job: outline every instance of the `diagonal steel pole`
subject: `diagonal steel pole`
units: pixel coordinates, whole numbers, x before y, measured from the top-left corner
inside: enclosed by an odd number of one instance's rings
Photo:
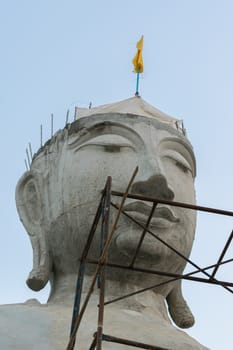
[[[220,256],[214,270],[213,271],[210,278],[214,278],[216,274],[220,264],[224,257],[228,248],[230,245],[233,238],[233,229],[228,239]]]
[[[233,211],[229,211],[213,208],[196,205],[180,202],[178,202],[170,200],[164,200],[162,199],[133,194],[129,194],[127,198],[142,200],[150,202],[154,202],[162,204],[165,204],[177,207],[179,207],[196,210],[206,212],[222,215],[230,216],[233,217]],[[121,197],[124,193],[117,191],[112,191],[112,195],[115,196]]]
[[[95,332],[94,337],[94,338],[89,349],[90,350],[95,350],[96,346],[96,340],[97,342],[96,334]]]
[[[110,335],[103,334],[103,340],[109,342],[117,343],[118,344],[123,344],[127,346],[133,347],[150,350],[169,350],[168,348],[160,347],[152,345],[139,342],[127,339],[120,338],[118,337],[114,337]]]
[[[118,209],[117,215],[110,234],[103,249],[102,255],[101,255],[99,263],[94,274],[94,276],[86,297],[83,303],[82,307],[76,320],[75,319],[75,323],[72,335],[70,337],[68,345],[66,349],[67,350],[73,350],[77,332],[83,316],[89,301],[91,295],[94,290],[94,287],[102,264],[103,264],[106,257],[106,254],[110,246],[114,232],[115,232],[123,207],[132,184],[136,176],[138,171],[138,167],[136,167],[130,180],[126,189],[126,191],[123,195],[120,205]]]
[[[188,275],[184,275],[170,272],[155,270],[151,270],[143,268],[127,266],[114,263],[106,263],[107,266],[115,268],[118,268],[131,271],[145,273],[156,275],[163,276],[171,277],[175,279],[182,279],[194,281],[199,282],[203,282],[208,284],[212,284],[224,286],[228,286],[233,287],[233,282],[230,282],[213,279],[198,277],[194,277],[189,274]],[[98,265],[98,260],[87,259],[86,262],[91,264]],[[205,271],[205,269],[202,270]],[[199,272],[201,271],[196,271]],[[233,294],[233,289],[232,292]]]
[[[106,305],[122,300],[135,295],[140,294],[146,291],[159,287],[172,282],[176,281],[185,277],[187,277],[191,276],[200,272],[199,270],[196,270],[194,271],[184,275],[181,275],[178,277],[173,278],[154,285],[141,289],[138,290],[110,300],[104,303]],[[220,265],[226,264],[230,262],[233,262],[233,258],[221,262]],[[212,268],[216,266],[216,264],[208,266],[204,268],[203,269],[203,270],[207,270]],[[207,284],[210,281],[206,279]]]
[[[217,280],[213,278],[212,279],[210,274],[209,274],[200,267],[195,263],[181,253],[173,247],[158,236],[151,231],[152,230],[147,229],[147,232],[166,246],[186,261],[191,265],[197,269],[208,277],[212,280],[216,282]],[[136,220],[131,216],[124,211],[122,211],[122,214],[129,218],[139,226],[144,229],[145,229],[145,226]],[[233,293],[233,292],[231,289],[224,285],[222,285],[223,288],[227,290],[231,293]],[[111,205],[117,209],[118,209],[118,206],[111,202]]]
[[[109,180],[110,179],[107,179],[105,187],[101,197],[97,211],[89,234],[81,257],[80,259],[80,263],[78,276],[76,284],[75,296],[73,310],[72,320],[71,325],[70,336],[72,335],[74,328],[75,322],[77,318],[79,312],[80,306],[82,289],[85,270],[85,264],[84,260],[87,256],[98,224],[101,214],[102,206],[104,199],[106,191],[107,184]]]
[[[141,236],[137,247],[135,253],[131,262],[129,266],[133,266],[134,264],[140,249],[148,229],[152,218],[156,207],[157,205],[157,203],[153,203],[153,205],[150,213],[146,223],[145,229],[143,231]]]

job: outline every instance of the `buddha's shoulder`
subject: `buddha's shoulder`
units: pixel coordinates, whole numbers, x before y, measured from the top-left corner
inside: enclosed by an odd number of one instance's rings
[[[31,300],[22,304],[0,305],[0,337],[1,349],[8,350],[12,349],[23,350],[64,350],[68,343],[69,334],[72,312],[72,307],[63,305],[41,304],[35,300]],[[144,343],[154,344],[165,349],[180,350],[208,350],[191,337],[189,337],[186,333],[175,328],[169,323],[159,322],[153,313],[138,312],[126,309],[117,308],[110,305],[105,315],[105,328],[106,334],[110,334]],[[84,321],[80,327],[79,340],[79,349],[84,350],[88,349],[93,338],[93,334],[96,330],[97,320],[96,308],[90,307],[85,314]],[[118,349],[119,345],[111,343],[106,343],[105,349]],[[122,350],[127,348],[122,345]]]
[[[68,339],[70,320],[70,310],[64,307],[63,308],[59,308],[42,304],[35,300],[31,300],[25,303],[16,304],[0,305],[0,330],[1,348],[6,350],[10,349],[25,350],[33,349],[38,350],[51,350],[64,349]],[[58,320],[58,315],[63,315],[59,318],[59,323]]]

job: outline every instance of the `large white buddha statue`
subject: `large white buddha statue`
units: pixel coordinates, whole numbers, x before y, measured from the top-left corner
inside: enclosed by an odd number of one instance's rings
[[[22,304],[1,306],[0,327],[1,349],[34,350],[64,350],[68,344],[77,275],[82,252],[96,212],[107,177],[112,176],[112,190],[124,192],[134,169],[138,166],[139,170],[131,189],[131,193],[146,196],[195,204],[194,180],[196,169],[193,149],[178,121],[170,117],[151,106],[138,96],[121,102],[85,110],[77,110],[76,120],[55,134],[34,156],[30,169],[19,180],[16,191],[16,205],[21,220],[31,240],[33,251],[33,268],[29,275],[27,282],[30,289],[39,291],[50,281],[51,291],[47,304],[43,305],[34,300]],[[104,333],[115,336],[153,345],[157,349],[178,350],[202,350],[207,349],[179,328],[190,328],[194,322],[194,318],[182,295],[181,281],[177,280],[105,306],[104,321]],[[149,228],[157,235],[184,256],[189,257],[194,238],[196,219],[195,211],[167,205],[158,204],[154,212]],[[182,273],[186,264],[185,260],[168,247],[150,235],[146,234],[134,266],[178,274]],[[170,277],[160,276],[114,268],[107,268],[106,301],[164,281]],[[109,261],[127,264],[137,248],[143,229],[122,214],[109,250]],[[97,328],[98,295],[99,291],[96,286],[77,334],[75,349],[85,350],[89,348]],[[127,198],[123,210],[144,226],[151,208],[151,203]],[[99,257],[99,230],[90,251],[90,258]],[[83,293],[84,297],[92,277],[93,265],[88,264]],[[128,349],[132,347],[107,342],[103,342],[103,349]],[[117,211],[111,207],[110,218],[112,223]],[[115,196],[113,200],[118,206],[121,198]]]

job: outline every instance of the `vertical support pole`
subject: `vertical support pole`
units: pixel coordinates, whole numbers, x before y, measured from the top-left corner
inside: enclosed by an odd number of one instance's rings
[[[79,271],[76,286],[75,296],[73,310],[72,322],[71,324],[70,337],[72,336],[74,329],[76,320],[78,316],[80,308],[81,296],[82,291],[83,281],[85,270],[85,258],[86,258],[89,251],[90,246],[92,242],[94,234],[96,230],[101,214],[102,205],[105,194],[105,190],[98,206],[97,212],[92,225],[86,244],[84,248],[80,262]]]
[[[79,312],[80,306],[82,289],[84,276],[85,268],[85,264],[82,260],[80,263],[78,277],[76,285],[75,298],[73,310],[73,313],[71,326],[70,335],[72,335],[74,329],[75,321]]]
[[[137,74],[136,87],[136,91],[135,96],[139,96],[139,76],[140,74],[138,70]]]
[[[83,282],[85,270],[85,260],[88,254],[94,235],[101,215],[102,209],[106,194],[107,185],[107,181],[99,204],[93,223],[85,246],[80,260],[80,263],[78,276],[76,284],[75,297],[74,302],[72,319],[70,333],[70,345],[68,345],[69,350],[70,349],[74,349],[73,348],[75,344],[75,337],[73,337],[73,334],[75,330],[76,321],[79,315],[80,307]]]
[[[101,216],[102,216],[101,224],[101,228],[100,245],[100,256],[101,256],[105,242],[104,239],[104,219],[106,207],[106,196],[105,196],[102,206]],[[100,288],[101,282],[101,271],[98,276],[97,283],[97,288]]]
[[[84,313],[88,304],[90,297],[94,289],[94,286],[97,280],[101,267],[101,266],[105,261],[106,255],[110,246],[115,231],[125,202],[129,193],[130,189],[139,169],[137,165],[134,171],[127,186],[126,191],[123,195],[120,205],[118,209],[118,212],[112,227],[111,231],[107,240],[104,246],[102,254],[99,260],[99,263],[94,274],[93,279],[86,296],[81,309],[75,320],[74,327],[72,334],[70,336],[69,342],[67,346],[66,350],[73,350],[75,343],[76,334],[78,330],[80,324]],[[85,248],[83,254],[82,256],[86,255],[85,254]],[[90,238],[90,233],[89,236]],[[91,240],[92,242],[92,237]],[[89,246],[88,249],[89,251]]]
[[[102,342],[103,326],[104,314],[105,288],[106,276],[106,272],[107,252],[106,255],[103,261],[102,265],[100,269],[100,283],[99,287],[100,287],[99,301],[98,324],[96,339],[97,339],[96,349],[98,350],[102,350]],[[111,177],[108,177],[107,185],[106,190],[106,194],[104,204],[104,209],[102,215],[102,219],[103,223],[102,228],[102,245],[100,255],[101,258],[103,252],[103,248],[105,245],[107,241],[109,232],[109,224],[111,196]]]

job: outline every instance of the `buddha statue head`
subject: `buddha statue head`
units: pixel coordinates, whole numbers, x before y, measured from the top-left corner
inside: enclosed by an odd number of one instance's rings
[[[140,167],[130,192],[144,196],[195,204],[194,180],[195,176],[195,159],[191,145],[175,118],[171,118],[149,105],[138,96],[119,103],[92,109],[80,112],[75,121],[56,133],[34,156],[29,170],[19,180],[16,191],[16,205],[21,220],[30,237],[33,249],[33,268],[27,280],[28,286],[34,290],[41,290],[50,279],[52,289],[51,296],[58,287],[61,277],[77,275],[80,257],[96,211],[107,176],[112,176],[112,189],[124,192],[135,167]],[[149,228],[166,242],[187,257],[190,253],[194,237],[196,218],[195,211],[167,205],[158,204],[154,212]],[[162,243],[150,235],[146,234],[136,261],[139,266],[181,274],[187,262]],[[136,249],[143,229],[122,215],[111,245],[109,255],[112,261],[128,262]],[[174,321],[181,327],[190,327],[193,323],[193,317],[182,296],[180,280],[157,289],[167,300],[170,313]],[[109,273],[109,278],[124,284],[142,285],[149,281],[162,282],[165,277],[119,272],[115,270]],[[152,206],[150,202],[127,199],[124,210],[144,226]],[[96,257],[99,253],[98,233],[92,245],[90,254]],[[116,213],[115,209],[111,209],[111,221]],[[114,202],[119,205],[120,199],[115,197]]]

